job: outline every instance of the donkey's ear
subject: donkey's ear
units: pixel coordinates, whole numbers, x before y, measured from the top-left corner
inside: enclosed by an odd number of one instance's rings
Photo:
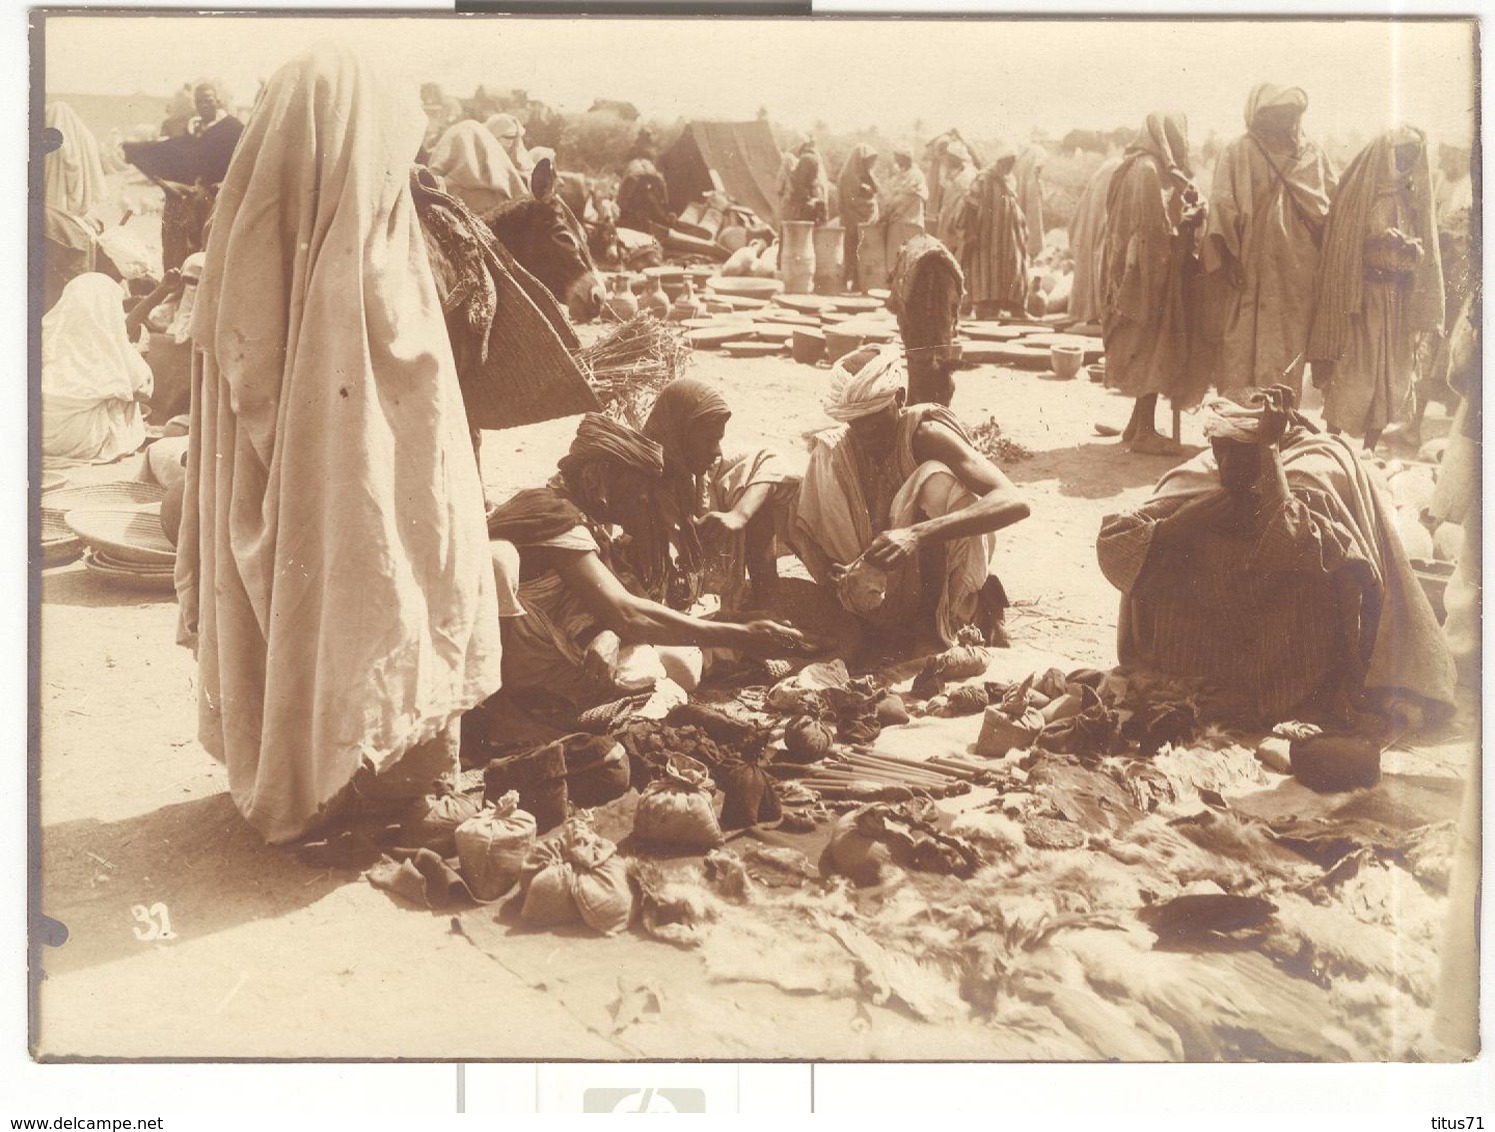
[[[534,168],[531,175],[531,193],[537,200],[547,200],[553,192],[556,184],[556,177],[554,165],[549,158],[543,158]]]

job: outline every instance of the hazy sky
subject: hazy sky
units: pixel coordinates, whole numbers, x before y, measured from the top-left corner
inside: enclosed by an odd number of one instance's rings
[[[1240,131],[1245,97],[1255,82],[1270,81],[1305,87],[1311,100],[1306,126],[1316,136],[1368,134],[1401,117],[1441,139],[1467,139],[1473,132],[1474,44],[1472,23],[1120,21],[731,21],[478,18],[386,17],[382,18],[208,17],[63,17],[47,21],[46,81],[48,92],[168,94],[184,80],[218,74],[243,98],[301,46],[326,37],[350,42],[403,81],[439,81],[452,93],[468,96],[478,83],[518,89],[565,109],[584,110],[599,96],[633,101],[648,117],[748,118],[765,106],[776,120],[803,129],[821,119],[836,131],[874,124],[891,133],[907,132],[918,118],[930,133],[953,124],[972,137],[1023,136],[1036,127],[1058,136],[1070,128],[1136,125],[1150,110],[1176,107],[1188,113],[1194,138]]]

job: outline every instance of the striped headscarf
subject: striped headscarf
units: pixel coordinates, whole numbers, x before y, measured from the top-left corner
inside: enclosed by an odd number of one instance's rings
[[[594,520],[616,521],[630,537],[630,557],[641,584],[651,597],[662,593],[670,570],[671,530],[676,526],[671,498],[662,481],[665,464],[662,446],[632,428],[600,414],[588,413],[582,419],[568,454],[559,461],[558,468],[568,494]],[[627,470],[641,476],[651,487],[646,500],[640,501],[619,490],[628,486],[620,481],[619,472]]]

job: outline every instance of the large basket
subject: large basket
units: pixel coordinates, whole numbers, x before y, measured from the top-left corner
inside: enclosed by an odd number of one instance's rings
[[[175,561],[175,549],[164,533],[159,516],[136,511],[76,510],[68,513],[66,523],[76,535],[96,551],[102,551],[112,560],[137,566],[172,566]]]
[[[141,568],[131,563],[118,560],[94,549],[84,550],[83,563],[90,574],[111,585],[123,588],[158,593],[173,593],[174,587],[173,569]]]

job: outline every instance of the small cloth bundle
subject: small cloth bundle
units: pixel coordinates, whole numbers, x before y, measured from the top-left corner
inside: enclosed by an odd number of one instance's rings
[[[1027,681],[1009,690],[998,703],[994,703],[985,710],[982,728],[977,740],[975,753],[983,757],[998,758],[1015,749],[1025,749],[1033,745],[1044,728],[1044,719],[1039,709],[1031,704],[1030,694],[1032,681],[1031,676]]]
[[[836,579],[835,588],[837,596],[843,608],[854,614],[867,614],[881,607],[886,599],[888,575],[882,568],[862,558],[858,558]]]
[[[482,804],[478,797],[457,793],[429,795],[413,800],[403,814],[400,833],[400,846],[413,849],[430,849],[443,859],[456,853],[455,832],[460,825],[480,812]]]
[[[885,695],[886,689],[870,677],[858,677],[841,688],[826,688],[820,693],[837,720],[837,738],[843,742],[869,744],[875,741],[880,734],[882,726],[878,718],[878,705]]]
[[[771,709],[784,712],[807,712],[818,699],[818,694],[830,688],[845,688],[851,681],[844,662],[838,658],[826,662],[808,664],[798,672],[779,681],[768,693],[766,704]]]
[[[1080,685],[1082,700],[1081,710],[1070,717],[1045,726],[1037,741],[1038,746],[1047,751],[1095,757],[1114,755],[1124,750],[1127,744],[1122,735],[1120,714],[1116,711],[1107,707],[1096,692],[1088,686]]]
[[[633,900],[626,860],[617,854],[616,846],[593,830],[588,813],[584,812],[569,820],[555,838],[535,845],[525,866],[529,879],[521,912],[522,922],[535,927],[556,927],[580,921],[602,934],[614,934],[627,928],[633,913]]]
[[[568,823],[562,835],[564,850],[572,864],[571,895],[581,919],[593,930],[606,936],[626,930],[632,917],[634,900],[626,860],[618,854],[615,844],[597,834],[591,826],[588,815],[584,812]]]
[[[536,843],[524,867],[528,880],[521,912],[521,921],[535,927],[553,927],[574,923],[581,917],[571,893],[574,869],[558,840]]]
[[[783,815],[773,780],[760,760],[730,759],[724,762],[719,771],[719,779],[724,795],[720,824],[723,829],[730,830],[779,821]]]
[[[801,765],[817,762],[824,758],[832,751],[835,740],[835,730],[833,726],[815,715],[806,714],[795,717],[786,725],[783,739],[786,755],[785,761]]]
[[[534,844],[536,829],[535,817],[520,808],[518,793],[511,791],[500,798],[496,803],[457,827],[454,837],[462,875],[475,899],[486,902],[498,899],[518,882]]]
[[[967,878],[973,876],[984,860],[979,850],[963,838],[942,832],[929,819],[929,814],[917,804],[892,805],[877,802],[848,812],[838,820],[822,863],[822,872],[833,871],[846,876],[859,885],[877,885],[890,879],[889,866]]]
[[[589,808],[607,804],[627,792],[631,779],[630,762],[624,747],[613,737],[578,733],[561,738],[566,775],[566,784],[569,801],[577,807]]]
[[[659,847],[697,851],[704,851],[722,845],[724,838],[712,805],[714,790],[708,770],[702,763],[683,755],[671,754],[662,769],[662,774],[647,786],[639,796],[634,818],[633,835],[639,842]]]
[[[990,664],[990,652],[983,646],[980,631],[973,626],[966,626],[957,631],[957,643],[945,651],[930,657],[911,686],[912,694],[921,699],[928,699],[939,693],[946,681],[964,680],[983,675]]]
[[[933,714],[948,717],[957,717],[978,714],[990,705],[992,697],[992,686],[981,682],[973,682],[959,685],[930,701],[929,706]]]

